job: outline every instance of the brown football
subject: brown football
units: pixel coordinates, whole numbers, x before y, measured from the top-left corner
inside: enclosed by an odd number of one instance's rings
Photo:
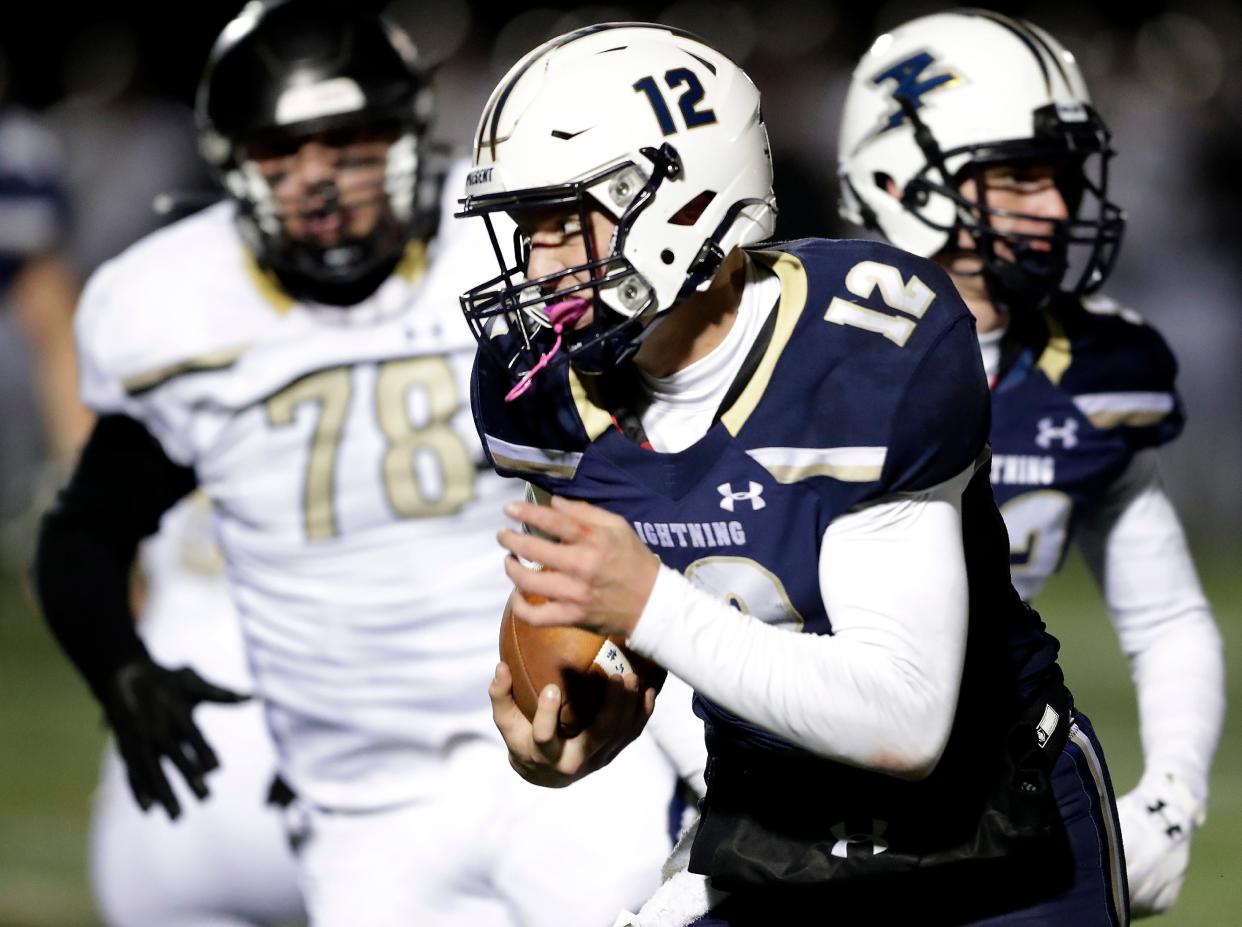
[[[659,687],[663,680],[663,670],[626,649],[620,642],[578,628],[535,626],[514,617],[510,605],[506,604],[501,624],[500,657],[509,667],[513,680],[513,698],[525,716],[533,721],[540,691],[553,682],[561,688],[563,699],[559,722],[559,735],[570,738],[590,724],[602,705],[607,677],[615,673],[637,672],[642,687]]]

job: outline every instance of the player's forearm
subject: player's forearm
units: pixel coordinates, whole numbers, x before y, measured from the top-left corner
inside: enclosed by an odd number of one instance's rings
[[[98,697],[119,668],[130,661],[146,657],[146,650],[136,632],[128,600],[128,578],[136,547],[131,543],[126,550],[71,509],[58,504],[44,516],[40,528],[32,570],[33,585],[44,617],[57,642]]]
[[[690,682],[696,691],[733,713],[806,749],[836,761],[905,776],[929,772],[943,747],[938,738],[927,735],[935,726],[936,693],[917,667],[863,641],[797,634],[771,627],[716,600],[664,566],[630,645]]]
[[[1145,767],[1175,771],[1201,804],[1207,797],[1209,767],[1221,734],[1224,712],[1224,662],[1221,636],[1201,587],[1176,511],[1162,488],[1155,453],[1139,454],[1112,491],[1108,503],[1084,523],[1079,535],[1086,561],[1097,578],[1136,685]]]
[[[1151,637],[1148,647],[1131,657],[1131,668],[1138,694],[1138,707],[1145,769],[1174,771],[1201,805],[1206,804],[1211,763],[1221,736],[1225,707],[1223,640],[1208,609],[1197,609],[1183,614],[1161,634]]]
[[[950,503],[885,505],[846,519],[839,533],[830,528],[821,558],[821,581],[835,633],[827,637],[797,634],[769,626],[713,598],[670,569],[663,568],[630,643],[726,709],[806,749],[840,762],[912,778],[929,773],[943,751],[954,716],[964,648],[966,612],[966,579],[960,551],[960,519]]]
[[[102,692],[119,667],[147,654],[135,631],[129,600],[129,576],[139,541],[156,530],[161,514],[194,486],[193,472],[170,461],[142,424],[120,415],[102,416],[92,432],[71,479],[41,523],[32,570],[35,591],[51,631],[97,695]]]

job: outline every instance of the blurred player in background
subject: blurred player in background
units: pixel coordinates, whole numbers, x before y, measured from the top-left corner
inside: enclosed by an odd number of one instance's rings
[[[1073,704],[1056,661],[1057,643],[1010,584],[1004,526],[988,486],[989,396],[970,314],[939,266],[882,243],[808,240],[755,249],[774,226],[771,158],[757,89],[729,58],[687,33],[649,24],[604,24],[565,34],[528,53],[498,84],[480,120],[463,212],[490,224],[507,213],[521,230],[514,243],[493,235],[500,272],[461,297],[480,346],[472,395],[479,427],[494,465],[552,494],[549,506],[510,503],[509,515],[544,534],[502,531],[519,618],[627,636],[629,645],[692,684],[708,741],[707,794],[687,862],[700,887],[675,875],[636,917],[636,924],[760,925],[809,923],[1122,925],[1128,919],[1112,789],[1088,720]],[[616,746],[603,730],[566,740],[555,732],[561,693],[548,686],[532,724],[516,709],[503,663],[491,687],[495,715],[518,768],[536,782],[573,781],[604,763]],[[688,891],[674,899],[664,892],[678,880]]]
[[[267,800],[278,763],[259,700],[237,705],[202,705],[195,717],[204,738],[223,760],[211,777],[209,797],[200,804],[183,782],[173,776],[168,783],[181,809],[177,819],[143,812],[127,784],[125,763],[113,744],[106,749],[91,822],[90,855],[92,888],[102,921],[110,927],[247,927],[304,922],[294,860],[279,808]],[[253,688],[238,618],[225,581],[225,565],[211,533],[209,499],[197,491],[169,510],[161,520],[158,534],[144,542],[140,551],[141,587],[138,631],[149,653],[161,666],[186,666],[233,691],[246,692]]]
[[[1009,529],[1014,585],[1030,600],[1062,564],[1069,540],[1076,539],[1102,592],[1138,691],[1144,771],[1136,787],[1118,800],[1134,915],[1165,912],[1176,901],[1187,866],[1192,835],[1204,820],[1211,762],[1224,722],[1223,642],[1198,580],[1177,514],[1163,488],[1155,449],[1181,433],[1184,415],[1173,384],[1177,366],[1162,337],[1132,311],[1096,294],[1117,256],[1124,219],[1108,196],[1109,137],[1072,55],[1042,29],[995,13],[964,10],[918,18],[879,38],[856,68],[847,97],[840,141],[843,215],[910,251],[932,257],[946,268],[973,314],[992,393],[993,489]]]
[[[126,784],[124,766],[112,745],[105,752],[102,780],[94,802],[90,850],[92,885],[102,919],[111,927],[140,927],[155,924],[183,927],[293,923],[301,910],[292,860],[278,810],[263,806],[275,769],[274,753],[259,704],[205,709],[202,725],[212,743],[225,744],[232,760],[213,779],[213,801],[191,809],[179,823],[141,812]],[[15,402],[23,376],[35,383],[40,415],[26,407],[5,409],[5,454],[16,454],[24,428],[33,437],[42,422],[44,455],[63,481],[89,432],[94,418],[78,399],[72,315],[77,294],[74,275],[59,248],[81,215],[66,202],[56,169],[60,160],[55,139],[28,116],[8,112],[0,120],[0,227],[5,235],[3,269],[12,297],[12,313],[0,320],[9,329],[3,341],[6,404]],[[223,580],[223,564],[210,536],[205,499],[197,495],[173,509],[142,553],[139,633],[156,658],[167,664],[192,664],[230,687],[250,689],[237,620]],[[188,790],[174,783],[184,805]],[[40,505],[35,484],[33,505]]]
[[[76,365],[73,348],[71,319],[78,292],[77,277],[62,252],[69,216],[63,183],[61,151],[55,139],[33,116],[12,107],[0,107],[0,416],[4,423],[4,439],[0,443],[0,557],[20,563],[26,556],[33,519],[26,516],[37,508],[47,465],[60,482],[90,428],[91,417],[76,397]]]
[[[486,244],[467,227],[446,221],[426,133],[432,99],[408,37],[372,15],[318,0],[249,4],[223,32],[208,63],[197,104],[203,152],[222,178],[230,200],[157,232],[104,266],[89,283],[76,318],[83,397],[100,415],[72,479],[43,524],[34,573],[49,626],[105,708],[136,800],[178,817],[186,797],[169,783],[172,769],[203,799],[219,758],[191,714],[201,701],[237,702],[242,696],[187,669],[169,668],[134,634],[126,583],[136,547],[174,504],[198,487],[209,497],[254,680],[276,748],[303,896],[313,924],[600,925],[653,890],[668,844],[664,823],[674,771],[647,737],[597,784],[556,792],[533,788],[511,772],[484,695],[495,661],[499,615],[509,591],[493,541],[499,505],[519,491],[486,469],[464,397],[474,348],[455,301]]]

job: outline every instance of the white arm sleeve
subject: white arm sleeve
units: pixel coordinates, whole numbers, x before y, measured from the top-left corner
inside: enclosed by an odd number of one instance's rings
[[[833,760],[906,778],[929,774],[943,752],[954,717],[963,664],[967,625],[967,582],[961,535],[960,497],[969,472],[925,492],[895,496],[840,517],[825,532],[819,559],[820,589],[834,629],[831,635],[793,634],[746,615],[689,582],[682,574],[663,566],[629,643],[634,649],[654,659],[712,701],[795,744]]]
[[[1163,489],[1155,450],[1138,453],[1127,469],[1110,488],[1106,501],[1083,520],[1076,535],[1087,563],[1099,584],[1136,686],[1145,769],[1174,771],[1202,806],[1206,803],[1210,764],[1221,734],[1225,710],[1223,641],[1200,585],[1177,514]]]
[[[660,691],[654,712],[645,728],[668,758],[680,778],[687,782],[701,799],[706,793],[705,772],[707,756],[703,721],[694,713],[692,705],[693,690],[682,680],[669,672]]]

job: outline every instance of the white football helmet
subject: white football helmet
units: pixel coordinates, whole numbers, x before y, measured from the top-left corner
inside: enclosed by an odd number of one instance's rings
[[[501,273],[462,295],[463,310],[483,348],[494,352],[516,380],[544,361],[551,335],[545,300],[559,278],[590,267],[593,281],[576,288],[595,305],[593,323],[569,336],[555,363],[572,360],[580,370],[600,370],[632,354],[647,321],[669,310],[680,300],[707,285],[727,254],[735,247],[769,238],[775,218],[771,160],[758,90],[737,64],[693,35],[657,24],[608,23],[577,30],[551,40],[520,59],[494,90],[480,119],[461,215],[486,219]],[[539,279],[525,279],[528,242],[517,233],[511,255],[498,239],[491,217],[495,213],[555,206],[577,208],[585,235],[591,206],[604,210],[618,223],[611,243],[586,241],[588,264]]]
[[[839,143],[840,212],[845,219],[879,232],[897,246],[925,257],[957,246],[959,229],[969,233],[982,260],[982,273],[994,298],[1007,303],[1037,304],[1056,292],[1083,294],[1097,289],[1111,270],[1124,229],[1124,215],[1107,197],[1108,162],[1112,155],[1109,132],[1091,105],[1084,79],[1072,54],[1046,32],[1029,23],[984,10],[962,9],[917,18],[877,38],[854,71],[846,98]],[[1038,236],[997,232],[990,219],[1004,213],[962,197],[958,187],[971,176],[981,191],[983,166],[1024,161],[1054,165],[1058,186],[1069,208],[1069,219],[1055,221],[1053,234]],[[1002,239],[1016,260],[998,258],[993,245]],[[1029,247],[1036,238],[1052,244],[1051,250]],[[887,190],[890,179],[901,192],[899,199]]]

